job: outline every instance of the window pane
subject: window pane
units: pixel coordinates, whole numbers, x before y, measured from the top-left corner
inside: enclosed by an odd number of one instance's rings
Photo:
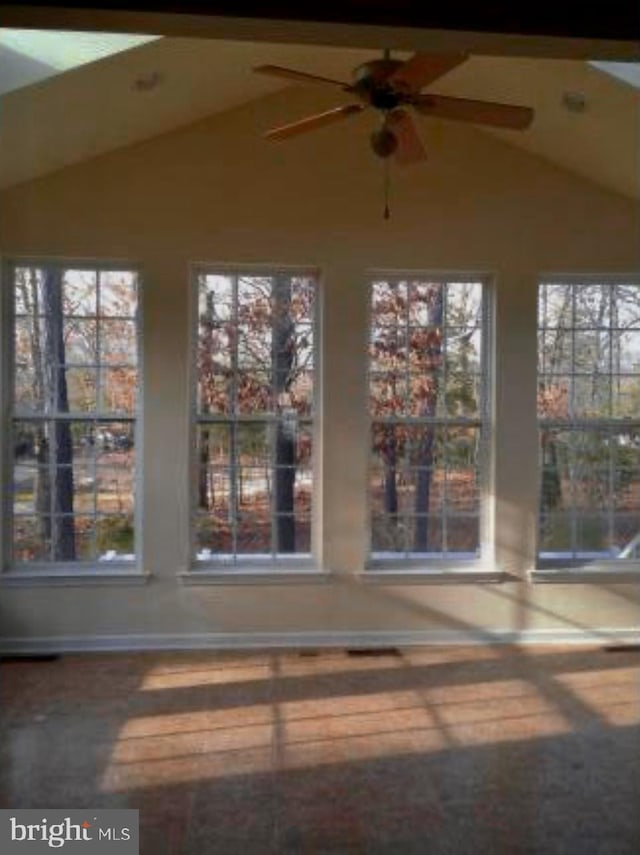
[[[588,557],[593,553],[600,557],[607,557],[611,545],[608,516],[584,513],[577,516],[576,521],[576,551],[578,555],[583,554]]]
[[[114,462],[131,467],[134,463],[134,445],[135,431],[133,423],[129,422],[109,421],[102,420],[95,423],[95,452],[96,460],[99,465],[110,464]]]
[[[197,367],[198,452],[197,507],[214,515],[209,525],[199,514],[196,523],[196,546],[199,559],[227,553],[232,557],[247,554],[299,553],[308,550],[309,535],[305,515],[310,516],[311,478],[310,474],[313,397],[314,341],[313,319],[315,279],[283,273],[246,275],[202,273],[197,280],[199,313]],[[212,419],[205,425],[204,416]]]
[[[237,513],[236,524],[236,534],[235,553],[249,555],[253,554],[268,555],[272,553],[272,531],[270,515],[259,510],[252,512],[247,510]]]
[[[445,482],[446,478],[442,459],[436,460],[432,466],[411,470],[409,482],[413,500],[408,509],[409,513],[422,515],[436,512],[442,513],[445,506]]]
[[[571,379],[565,376],[557,375],[539,375],[538,380],[537,408],[538,418],[557,419],[568,419],[570,411],[571,389]]]
[[[621,513],[617,513],[614,518],[613,522],[612,549],[623,558],[633,559],[637,560],[640,559],[640,526],[638,514]]]
[[[640,409],[640,370],[637,374],[623,376],[619,375],[613,379],[611,393],[611,402],[612,416],[615,418],[626,419],[637,419]]]
[[[113,546],[100,546],[104,527],[99,528],[98,517],[133,520],[134,498],[134,423],[95,417],[119,413],[134,416],[137,391],[137,340],[135,324],[137,282],[135,273],[66,268],[54,265],[37,268],[14,268],[15,362],[13,440],[14,459],[12,508],[15,515],[16,560],[96,561],[104,550],[113,552]],[[133,554],[133,523],[129,524],[129,548],[117,554]],[[22,413],[32,413],[32,420],[16,418]]]
[[[286,413],[288,410],[293,418],[294,411],[297,415],[307,418],[312,415],[313,403],[314,377],[312,371],[299,370],[290,385],[288,392],[278,396],[276,403],[281,413]]]
[[[14,514],[34,514],[36,511],[36,498],[40,476],[39,467],[27,464],[22,464],[15,463],[13,471],[13,482],[12,486],[13,506],[13,510]]]
[[[370,410],[374,420],[372,427],[373,450],[371,476],[372,550],[408,556],[412,554],[443,555],[449,552],[475,557],[479,543],[480,461],[477,452],[484,409],[485,381],[484,377],[482,283],[424,279],[373,282],[370,345]],[[448,517],[456,521],[447,529]]]
[[[312,486],[313,482],[311,469],[304,469],[298,468],[295,472],[294,503],[296,514],[302,518],[303,516],[310,517],[312,498]]]
[[[106,317],[135,317],[137,310],[137,275],[129,271],[101,271],[100,276],[100,288],[99,292],[100,308],[100,315]]]
[[[96,471],[94,461],[90,459],[88,462],[76,462],[78,457],[74,455],[73,475],[74,493],[74,511],[81,513],[95,513],[96,507],[96,491],[100,489],[96,481]]]
[[[14,270],[14,313],[16,318],[23,315],[34,317],[44,314],[43,285],[43,271],[37,268],[17,266]]]
[[[640,330],[632,330],[630,331],[616,331],[613,337],[613,361],[616,373],[633,373],[640,372]]]
[[[381,326],[374,326],[371,331],[370,346],[370,371],[374,374],[390,372],[403,374],[407,369],[408,361],[408,332],[405,327]]]
[[[611,325],[611,298],[612,286],[605,284],[581,284],[572,286],[574,305],[575,328],[587,327],[594,329],[608,329]]]
[[[232,529],[227,513],[221,514],[217,513],[197,514],[195,522],[195,539],[196,557],[201,560],[205,560],[213,554],[222,554],[229,555],[233,553],[234,547]]]
[[[22,414],[41,413],[45,411],[45,404],[41,379],[37,377],[32,364],[28,363],[17,363],[15,367],[14,390],[14,406],[16,411]]]
[[[408,538],[407,549],[408,553],[424,553],[438,555],[444,555],[446,551],[446,545],[443,528],[443,518],[441,514],[431,515],[410,516],[407,524],[408,532]]]
[[[58,412],[86,413],[95,413],[97,409],[97,370],[93,368],[80,368],[70,367],[57,373],[58,389],[61,384],[64,391],[58,395]]]
[[[403,324],[406,316],[407,302],[407,290],[406,283],[400,282],[387,282],[382,281],[373,283],[372,290],[372,326],[383,328],[388,326],[395,327]]]
[[[588,376],[573,376],[572,398],[570,405],[570,413],[575,418],[608,418],[611,414],[612,377],[599,375],[593,372]]]
[[[482,295],[482,285],[477,282],[465,282],[461,283],[451,282],[446,285],[446,304],[447,326],[474,326],[479,327],[481,323]]]
[[[467,327],[457,328],[448,328],[445,344],[447,362],[447,371],[458,372],[462,371],[476,373],[480,370],[482,341],[481,330],[477,327]]]
[[[13,559],[18,562],[41,561],[50,559],[50,517],[23,516],[15,514],[13,520]]]
[[[572,517],[568,514],[543,514],[540,519],[539,538],[539,546],[540,554],[544,557],[571,557],[574,551],[575,537]]]
[[[632,283],[626,284],[621,283],[614,286],[612,292],[612,312],[614,320],[614,325],[623,329],[640,329],[640,290],[637,284]]]
[[[264,319],[258,317],[253,324],[249,323],[238,326],[237,335],[237,360],[238,368],[249,373],[255,371],[259,374],[269,374],[272,367],[272,331],[270,326],[265,327]]]
[[[200,363],[200,370],[197,393],[197,404],[199,412],[203,414],[225,414],[231,411],[233,397],[233,392],[231,372],[227,370],[215,372],[209,359],[202,359]]]
[[[73,531],[75,555],[75,560],[86,561],[93,561],[97,558],[96,533],[96,521],[94,516],[77,516],[73,517],[53,517],[52,520],[54,531],[56,527],[66,536]]]
[[[272,454],[272,444],[275,440],[275,425],[262,423],[237,424],[234,432],[237,445],[236,449],[238,460],[245,465],[268,465]]]
[[[290,310],[292,319],[296,322],[307,322],[315,316],[316,283],[314,278],[310,276],[293,276],[291,280],[291,301]]]
[[[426,370],[422,373],[409,375],[407,379],[409,390],[409,406],[398,412],[417,417],[427,417],[431,418],[442,415],[446,407],[444,391],[444,374],[438,370]]]
[[[573,325],[573,315],[572,286],[567,284],[542,284],[539,289],[538,314],[540,327],[561,327],[570,329]]]
[[[574,282],[561,285],[541,285],[539,293],[539,368],[550,373],[539,373],[538,414],[543,420],[540,431],[541,466],[539,543],[542,557],[571,558],[582,561],[626,556],[618,534],[618,519],[629,519],[629,512],[639,507],[636,485],[639,470],[636,435],[640,432],[640,328],[640,285],[634,283]],[[551,424],[565,422],[566,430]]]
[[[74,318],[65,318],[64,323],[64,339],[66,363],[77,365],[96,365],[98,361],[97,348],[97,325],[95,320],[89,320]]]
[[[406,414],[410,403],[407,394],[408,384],[406,374],[389,372],[384,374],[371,374],[370,379],[370,401],[372,416],[379,417]],[[422,395],[426,395],[429,384],[425,381],[413,394],[413,398],[417,401],[422,401]]]
[[[100,320],[100,361],[104,364],[135,365],[137,360],[137,347],[135,322],[127,320]]]
[[[236,412],[240,415],[260,415],[273,412],[275,408],[272,381],[272,375],[261,372],[243,371],[238,370],[236,377]]]
[[[375,553],[390,553],[402,555],[406,554],[407,535],[405,519],[396,514],[390,514],[378,515],[374,514],[372,518],[371,539],[371,551]]]
[[[122,558],[127,557],[132,558],[134,551],[134,534],[133,513],[104,516],[98,516],[95,525],[96,548],[99,560],[111,560],[117,557]]]
[[[481,388],[482,378],[476,374],[470,372],[466,373],[452,372],[446,377],[445,392],[444,396],[447,414],[453,417],[462,417],[473,418],[478,416],[482,392]]]
[[[101,385],[101,411],[105,413],[120,413],[130,415],[135,413],[137,402],[137,369],[120,367],[121,368],[103,368],[100,375]]]
[[[99,513],[133,513],[134,473],[130,467],[115,462],[111,465],[102,463],[96,467],[95,475],[96,495],[95,493],[96,509]],[[115,453],[112,457],[118,457]]]
[[[480,521],[478,516],[471,514],[448,514],[444,519],[443,527],[447,553],[459,557],[465,556],[470,557],[479,556],[480,550]]]
[[[78,316],[88,316],[95,317],[97,313],[97,275],[95,271],[85,270],[66,270],[63,275],[63,310],[65,315]]]
[[[557,327],[550,329],[540,329],[538,333],[538,368],[539,374],[560,375],[565,374],[571,371],[573,341],[571,329],[566,327]]]
[[[262,467],[238,466],[234,473],[238,508],[242,510],[247,509],[261,518],[264,522],[268,523],[271,516],[272,479],[269,470]],[[274,473],[273,483],[277,484],[277,480]]]

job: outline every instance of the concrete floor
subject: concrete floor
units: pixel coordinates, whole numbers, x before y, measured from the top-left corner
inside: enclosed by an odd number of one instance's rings
[[[206,653],[65,656],[54,662],[4,662],[0,667],[0,806],[16,808],[134,807],[140,810],[142,855],[289,853],[355,853],[405,855],[431,853],[539,853],[543,855],[638,855],[640,851],[640,659],[638,652],[609,652],[600,648],[480,647],[408,649],[376,656],[329,652],[314,656],[286,653],[237,655]]]

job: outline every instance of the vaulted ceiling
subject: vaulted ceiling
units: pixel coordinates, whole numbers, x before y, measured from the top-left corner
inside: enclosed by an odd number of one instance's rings
[[[217,113],[222,113],[280,90],[291,84],[251,73],[253,66],[273,62],[348,81],[353,67],[375,56],[375,52],[362,49],[164,37],[59,73],[0,96],[0,188],[17,184],[98,155],[166,133]],[[487,131],[620,194],[636,197],[640,187],[640,90],[583,61],[476,56],[439,81],[429,91],[529,105],[537,111],[533,125],[526,132]],[[349,97],[336,89],[336,105]],[[429,119],[420,119],[421,126],[428,135]],[[359,132],[345,123],[343,133]],[[309,86],[310,105],[317,92]],[[297,112],[286,118],[291,121],[301,117]],[[280,145],[296,146],[295,138]]]

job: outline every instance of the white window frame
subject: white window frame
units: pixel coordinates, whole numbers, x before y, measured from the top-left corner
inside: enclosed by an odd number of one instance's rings
[[[607,578],[613,581],[637,577],[640,572],[640,560],[623,556],[619,558],[596,557],[592,558],[571,555],[541,556],[540,543],[541,538],[540,517],[543,466],[540,451],[540,434],[542,427],[595,430],[601,428],[606,430],[627,427],[640,427],[640,416],[636,419],[617,418],[562,420],[542,418],[537,414],[536,421],[538,440],[538,484],[536,509],[536,535],[535,566],[530,575],[531,579],[538,582],[553,581],[581,581],[595,577]],[[538,350],[539,332],[539,299],[541,286],[549,284],[587,285],[615,285],[619,284],[640,286],[640,275],[636,272],[629,273],[557,272],[539,274],[536,284],[536,392],[539,380],[538,365],[539,354]],[[640,516],[638,527],[640,532]]]
[[[14,255],[3,259],[1,267],[3,289],[0,308],[0,318],[5,335],[1,354],[3,365],[1,398],[4,405],[4,417],[2,421],[2,458],[0,462],[3,487],[2,503],[4,512],[0,539],[2,548],[2,568],[0,584],[20,586],[36,584],[107,584],[111,581],[115,584],[139,584],[147,582],[148,574],[143,571],[142,490],[142,453],[144,368],[143,363],[143,273],[141,263],[121,259],[33,256]],[[132,423],[136,460],[133,484],[134,555],[132,559],[112,558],[101,560],[49,561],[13,561],[13,425],[15,421],[30,420],[30,415],[21,416],[14,411],[15,341],[14,295],[15,269],[19,267],[46,268],[60,270],[83,270],[99,272],[130,272],[136,275],[137,308],[135,318],[137,383],[136,408],[132,416],[117,414],[75,414],[72,421],[119,421]]]
[[[320,351],[320,323],[321,273],[317,267],[302,265],[282,265],[271,263],[234,264],[227,262],[198,262],[190,265],[190,284],[189,341],[190,441],[189,568],[182,576],[182,581],[188,584],[211,583],[234,581],[249,582],[265,580],[310,581],[328,575],[321,570],[317,558],[320,546],[318,540],[322,533],[317,530],[317,506],[320,500],[318,456],[317,452],[320,423],[318,416],[320,389],[319,355]],[[314,315],[312,320],[314,368],[312,406],[308,420],[312,435],[312,449],[310,465],[312,475],[310,553],[211,553],[205,558],[198,558],[196,541],[197,489],[199,466],[197,451],[197,431],[202,422],[198,409],[199,284],[200,276],[213,274],[235,277],[250,277],[283,275],[313,277],[315,284]],[[213,423],[230,423],[233,418],[223,416],[204,420]],[[261,417],[258,421],[272,421]]]
[[[494,555],[493,496],[490,489],[493,463],[491,414],[494,406],[494,339],[495,283],[493,275],[485,271],[463,270],[432,270],[422,269],[369,270],[367,276],[367,333],[366,378],[367,390],[370,390],[371,363],[369,348],[372,320],[372,286],[375,280],[395,281],[420,280],[437,283],[476,282],[482,285],[482,314],[481,321],[482,337],[481,354],[483,369],[483,401],[477,419],[463,420],[461,426],[477,426],[480,432],[480,462],[479,556],[467,558],[438,554],[381,554],[372,551],[372,507],[370,483],[370,449],[373,420],[368,402],[368,423],[369,463],[367,469],[367,491],[366,496],[367,534],[365,575],[370,580],[386,581],[391,577],[428,581],[430,576],[436,581],[464,582],[473,580],[492,581],[501,580],[503,573],[495,566]],[[456,426],[456,420],[437,420],[433,423]],[[420,419],[415,419],[416,425],[424,422]]]

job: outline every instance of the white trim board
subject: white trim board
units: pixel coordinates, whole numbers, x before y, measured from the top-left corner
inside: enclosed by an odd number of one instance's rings
[[[442,630],[404,631],[285,632],[171,634],[142,634],[0,638],[0,655],[100,652],[116,652],[178,650],[250,650],[263,649],[404,647],[422,645],[531,644],[581,644],[640,643],[640,628],[622,628],[518,630],[471,630],[466,632]]]

